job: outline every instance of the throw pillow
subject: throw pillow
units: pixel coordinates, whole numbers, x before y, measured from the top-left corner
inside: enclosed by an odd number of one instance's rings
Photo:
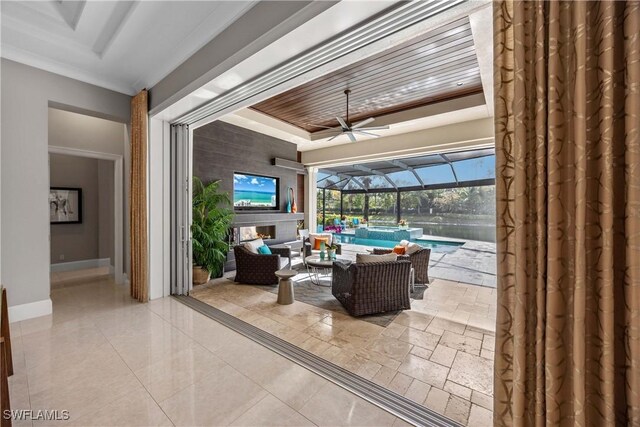
[[[259,255],[260,254],[267,255],[272,253],[270,249],[267,245],[264,245],[258,248]]]
[[[407,240],[401,240],[399,243],[400,246],[402,246],[406,247],[411,243]]]
[[[382,262],[396,261],[398,254],[394,253],[387,254],[380,255],[368,254],[356,254],[356,264],[362,264]]]
[[[313,249],[315,246],[315,239],[319,237],[325,237],[329,240],[325,243],[331,244],[333,235],[332,233],[310,233],[309,236],[309,240],[312,247]]]
[[[260,238],[259,238],[254,240],[244,243],[244,247],[250,252],[256,254],[258,254],[258,248],[265,245],[262,239]]]
[[[315,242],[313,248],[315,250],[320,250],[321,248],[321,243],[324,242],[326,247],[327,244],[328,246],[329,240],[329,238],[324,236],[320,237],[317,237],[315,238]]]
[[[422,249],[423,249],[423,247],[413,242],[408,245],[405,253],[406,255],[410,255],[415,253]]]
[[[399,255],[404,255],[406,251],[407,247],[401,245],[397,245],[393,248],[393,252]]]

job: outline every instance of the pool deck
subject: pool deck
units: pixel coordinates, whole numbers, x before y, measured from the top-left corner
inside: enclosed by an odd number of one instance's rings
[[[432,252],[430,258],[429,277],[432,279],[436,278],[493,288],[496,288],[496,243],[457,239],[428,235],[423,235],[421,240],[466,242],[453,252],[449,253]],[[353,255],[364,252],[372,247],[352,244],[343,244],[343,253]]]

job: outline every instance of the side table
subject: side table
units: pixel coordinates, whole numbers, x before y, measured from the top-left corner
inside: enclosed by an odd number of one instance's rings
[[[294,293],[293,284],[290,279],[299,273],[293,270],[285,269],[275,271],[275,275],[279,278],[279,282],[277,303],[283,305],[288,305],[294,303]]]

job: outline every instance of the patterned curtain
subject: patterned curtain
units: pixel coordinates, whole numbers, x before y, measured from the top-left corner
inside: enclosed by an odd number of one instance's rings
[[[148,301],[148,279],[147,264],[148,260],[147,235],[147,180],[146,176],[147,164],[147,144],[148,96],[147,91],[143,90],[132,99],[131,108],[131,142],[130,189],[130,218],[131,252],[131,270],[130,274],[131,296],[142,302]]]
[[[640,1],[502,1],[494,2],[494,21],[497,225],[498,247],[498,299],[494,399],[494,422],[500,426],[572,426],[640,426]]]

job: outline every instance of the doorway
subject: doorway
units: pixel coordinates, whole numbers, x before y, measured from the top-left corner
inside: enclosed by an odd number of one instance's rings
[[[49,146],[49,167],[50,189],[49,197],[50,219],[51,281],[52,285],[98,275],[112,275],[117,284],[124,284],[123,259],[123,159],[120,155],[95,152],[65,147]]]

